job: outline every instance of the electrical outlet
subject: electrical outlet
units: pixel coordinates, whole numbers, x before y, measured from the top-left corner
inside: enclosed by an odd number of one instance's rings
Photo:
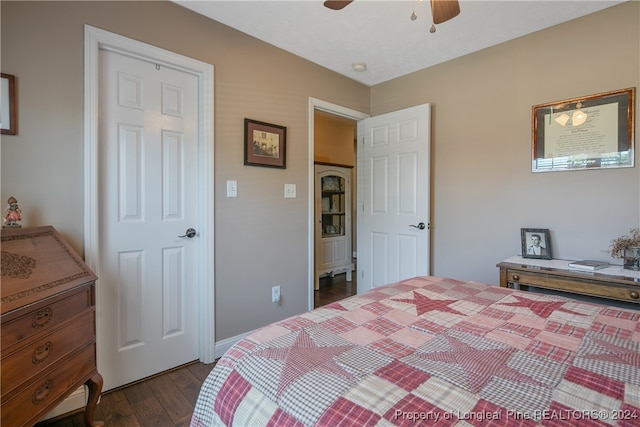
[[[272,302],[278,305],[282,304],[281,303],[281,290],[280,286],[276,286],[272,287]]]

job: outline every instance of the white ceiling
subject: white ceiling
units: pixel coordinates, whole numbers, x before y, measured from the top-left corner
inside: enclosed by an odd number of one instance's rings
[[[623,2],[612,0],[500,0],[496,1],[474,0],[460,0],[461,15],[437,26],[435,34],[429,32],[432,20],[428,1],[397,1],[357,0],[338,12],[324,7],[322,0],[257,1],[187,0],[172,0],[182,6],[369,86],[377,84],[546,28],[586,15]],[[352,63],[367,63],[366,72],[352,71]],[[414,10],[418,17],[414,22],[410,18]]]

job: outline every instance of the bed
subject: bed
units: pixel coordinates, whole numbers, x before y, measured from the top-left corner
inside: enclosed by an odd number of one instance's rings
[[[426,424],[453,425],[640,426],[640,311],[587,303],[565,298],[437,277],[416,277],[343,300],[259,329],[229,348],[203,383],[191,422],[192,427],[223,425],[248,426],[381,426]]]

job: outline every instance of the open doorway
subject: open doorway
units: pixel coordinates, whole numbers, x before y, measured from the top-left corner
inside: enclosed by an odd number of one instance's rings
[[[356,274],[352,274],[355,269],[357,245],[356,236],[357,220],[355,214],[356,188],[356,147],[357,123],[355,119],[316,109],[314,115],[314,221],[315,225],[314,240],[314,308],[320,307],[356,294],[357,290]]]
[[[428,275],[430,271],[430,179],[430,104],[425,104],[379,115],[375,117],[318,100],[310,98],[309,119],[309,269],[309,308],[314,309],[315,259],[315,199],[314,134],[315,110],[319,110],[354,120],[357,124],[357,161],[357,208],[353,215],[357,230],[355,246],[360,253],[357,257],[357,294],[379,286],[421,275]]]

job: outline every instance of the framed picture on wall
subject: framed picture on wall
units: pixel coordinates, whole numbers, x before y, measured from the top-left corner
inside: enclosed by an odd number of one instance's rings
[[[0,129],[2,134],[9,134],[13,135],[17,134],[16,100],[15,87],[15,76],[8,74],[1,73],[0,84],[0,93],[1,97],[0,102]]]
[[[244,118],[245,126],[244,133],[245,139],[244,144],[244,165],[260,166],[278,168],[286,168],[286,127]]]
[[[525,228],[521,228],[521,234],[522,256],[524,258],[552,259],[550,235],[549,229]]]
[[[634,167],[634,119],[635,87],[620,90],[558,101],[532,106],[532,172],[544,172],[627,167]]]

